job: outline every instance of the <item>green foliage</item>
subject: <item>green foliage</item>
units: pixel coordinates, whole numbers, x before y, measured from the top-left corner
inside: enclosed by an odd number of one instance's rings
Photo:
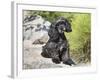
[[[66,36],[69,37],[70,45],[72,49],[82,48],[84,44],[90,36],[91,31],[90,33],[91,29],[91,18],[90,14],[88,14],[82,13],[84,14],[80,13],[74,13],[74,17],[72,19],[72,24],[71,22],[72,26],[72,30],[74,30],[72,32],[68,34],[66,32]]]
[[[80,58],[78,60],[79,64],[81,62],[85,62],[85,63],[90,61],[91,59],[91,14],[87,13],[73,13],[72,24],[71,22],[72,28],[73,31],[70,33],[65,33],[66,36],[69,40],[71,51],[73,56],[74,53],[76,55],[77,53],[77,57],[75,58]]]

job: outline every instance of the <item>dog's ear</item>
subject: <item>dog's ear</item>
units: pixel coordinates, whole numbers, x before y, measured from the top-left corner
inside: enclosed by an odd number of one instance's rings
[[[58,39],[59,38],[58,31],[56,30],[54,25],[51,25],[49,30],[48,33],[50,40],[54,41]]]
[[[52,29],[56,29],[57,25],[56,27],[56,22],[52,22],[51,26],[49,27]]]
[[[55,28],[55,23],[52,23],[51,27],[52,25],[52,28]]]

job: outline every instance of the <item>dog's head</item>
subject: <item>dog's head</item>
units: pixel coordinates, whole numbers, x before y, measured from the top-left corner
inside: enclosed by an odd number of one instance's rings
[[[62,17],[60,18],[55,22],[55,26],[59,33],[64,33],[64,31],[67,32],[72,32],[71,25],[68,20]]]

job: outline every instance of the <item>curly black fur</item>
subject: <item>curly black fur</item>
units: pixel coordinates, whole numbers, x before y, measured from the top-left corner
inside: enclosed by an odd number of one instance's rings
[[[68,22],[69,21],[64,18],[59,18],[57,21],[52,24],[49,31],[48,30],[48,34],[50,38],[46,44],[47,45],[43,46],[41,55],[46,58],[52,58],[52,61],[57,64],[61,63],[62,62],[65,64],[70,65],[75,64],[70,57],[69,50],[69,46],[68,41],[65,36],[64,34],[64,30],[66,32],[72,32],[71,26],[72,25]]]

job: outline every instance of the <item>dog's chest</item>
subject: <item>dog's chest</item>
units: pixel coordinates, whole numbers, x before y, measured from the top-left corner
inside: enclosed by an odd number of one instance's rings
[[[59,42],[65,41],[66,39],[65,35],[63,34],[59,34]]]

